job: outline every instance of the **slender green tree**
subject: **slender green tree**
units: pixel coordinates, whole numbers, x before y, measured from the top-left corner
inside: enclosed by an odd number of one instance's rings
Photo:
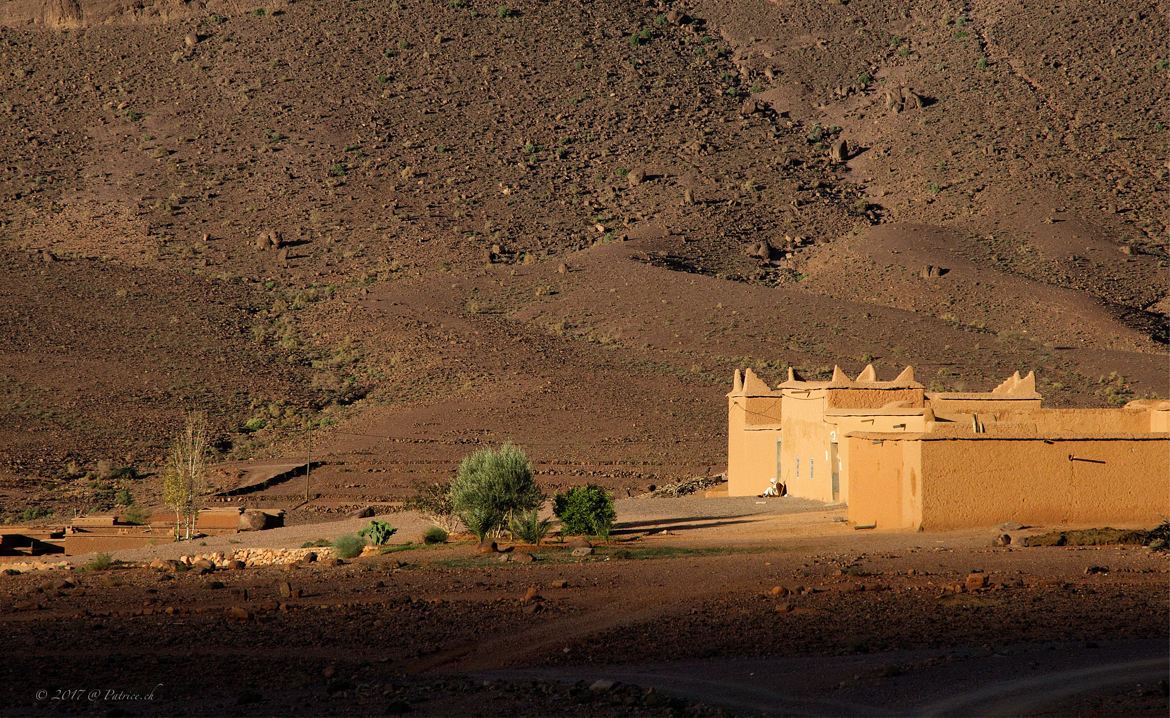
[[[209,444],[206,416],[200,412],[188,412],[185,417],[184,428],[174,439],[164,475],[163,490],[164,502],[176,513],[176,538],[190,539],[194,534],[198,513],[207,490],[207,456]]]

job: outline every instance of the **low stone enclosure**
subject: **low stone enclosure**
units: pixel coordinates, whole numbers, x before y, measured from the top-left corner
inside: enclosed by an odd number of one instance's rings
[[[38,555],[53,554],[77,555],[94,552],[105,552],[136,548],[174,541],[174,513],[165,512],[151,515],[145,524],[130,524],[113,514],[77,517],[68,526],[52,528],[12,526],[0,527],[0,560]],[[196,531],[203,536],[280,527],[284,522],[284,511],[277,509],[247,509],[233,507],[201,509],[196,524]]]
[[[871,365],[853,380],[836,367],[829,381],[803,381],[790,370],[787,381],[771,389],[751,370],[736,373],[729,401],[728,488],[730,496],[763,495],[774,483],[778,492],[822,501],[847,503],[849,520],[861,528],[937,530],[994,526],[1008,521],[1036,525],[1151,525],[1170,514],[1170,400],[1137,400],[1117,409],[1043,409],[1033,373],[1021,378],[1018,372],[989,392],[926,392],[909,366],[892,380],[880,381]]]

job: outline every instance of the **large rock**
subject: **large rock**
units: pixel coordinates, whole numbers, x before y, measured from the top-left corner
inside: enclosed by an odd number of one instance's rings
[[[481,554],[492,554],[498,552],[498,547],[495,541],[486,540],[479,543],[476,549],[476,553]]]
[[[832,145],[830,149],[830,156],[833,162],[842,163],[849,159],[849,150],[848,145],[845,139],[839,137]]]
[[[247,509],[240,514],[238,522],[238,529],[241,531],[252,531],[263,530],[269,527],[271,517],[265,512],[253,509]]]
[[[583,557],[591,555],[594,551],[592,547],[578,547],[572,549],[571,554],[574,557]]]
[[[216,568],[215,564],[210,559],[204,558],[195,559],[191,564],[191,569],[200,574],[212,573]]]

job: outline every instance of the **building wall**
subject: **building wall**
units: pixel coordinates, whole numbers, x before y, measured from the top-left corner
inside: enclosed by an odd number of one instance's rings
[[[848,518],[855,526],[875,526],[880,529],[917,529],[921,524],[922,502],[922,478],[921,441],[885,440],[865,437],[847,436],[844,441],[850,455],[850,499],[848,503]]]
[[[824,394],[818,390],[810,393],[800,392],[785,393],[784,413],[781,424],[782,449],[781,454],[781,480],[786,486],[789,495],[827,502],[832,500],[830,465],[826,458],[830,448],[829,433],[830,427],[824,423]]]
[[[1006,413],[1035,411],[1041,409],[1041,397],[1013,397],[1009,395],[963,395],[949,396],[945,394],[929,394],[927,404],[937,413],[972,413],[998,415]]]
[[[923,501],[921,526],[930,530],[996,525],[1008,521],[1037,525],[1153,525],[1170,512],[1170,492],[1166,486],[1170,470],[1170,437],[1146,435],[1128,438],[1042,439],[1011,440],[994,438],[922,442]]]
[[[776,475],[775,444],[780,435],[779,397],[750,397],[729,395],[728,471],[728,496],[749,496],[762,494],[770,484],[770,479]],[[764,424],[763,420],[770,417],[769,412],[776,414],[771,424]],[[749,429],[749,416],[752,422]]]
[[[849,519],[859,525],[877,524],[879,529],[913,529],[940,530],[992,526],[1011,521],[1028,525],[1151,526],[1170,513],[1170,491],[1166,485],[1170,470],[1170,434],[1069,439],[970,437],[949,439],[877,438],[872,434],[853,434],[847,438],[852,459]]]
[[[838,388],[826,388],[825,392],[827,399],[826,406],[830,408],[864,408],[877,409],[893,402],[904,402],[907,407],[922,408],[924,404],[924,391],[920,388],[907,387],[889,388],[882,388],[849,386]]]
[[[922,414],[895,414],[859,413],[851,415],[829,415],[826,419],[834,425],[830,427],[830,441],[836,441],[838,445],[840,468],[840,490],[839,501],[849,503],[852,489],[850,478],[855,459],[851,455],[851,444],[843,437],[854,432],[894,432],[917,433],[925,431],[926,419]],[[864,458],[858,468],[865,469]]]

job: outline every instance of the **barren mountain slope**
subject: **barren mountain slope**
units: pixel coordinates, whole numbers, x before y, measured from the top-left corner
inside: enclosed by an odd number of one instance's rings
[[[73,506],[100,503],[81,474],[100,459],[154,468],[184,407],[212,410],[225,457],[304,456],[304,424],[313,424],[320,510],[403,497],[419,482],[447,476],[461,454],[508,438],[529,448],[548,486],[589,480],[624,489],[723,468],[725,447],[724,395],[732,368],[752,365],[774,380],[791,364],[813,375],[874,361],[883,374],[914,363],[924,384],[986,389],[1014,370],[1037,369],[1045,396],[1064,406],[1123,401],[1166,388],[1165,62],[1155,29],[1164,7],[1069,4],[1035,13],[1018,4],[975,3],[962,11],[940,3],[689,2],[673,5],[602,2],[488,4],[475,0],[374,3],[321,1],[284,4],[11,3],[1,18],[0,244],[6,277],[3,335],[0,508],[12,509],[70,486]],[[258,500],[294,503],[298,489],[276,486]],[[153,478],[132,485],[149,494]]]

